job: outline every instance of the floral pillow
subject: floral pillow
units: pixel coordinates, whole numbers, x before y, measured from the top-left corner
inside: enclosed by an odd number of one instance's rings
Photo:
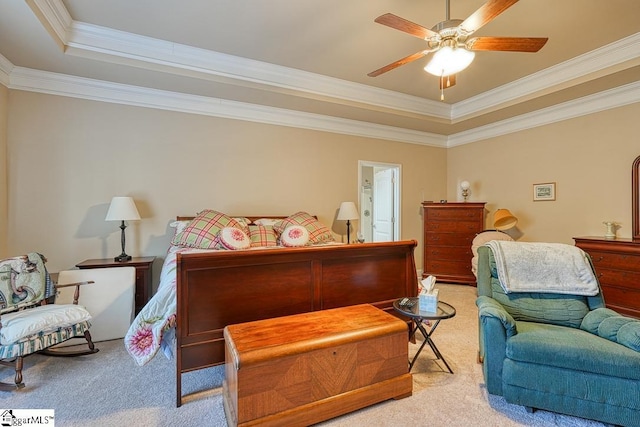
[[[251,241],[244,231],[235,227],[223,227],[218,233],[216,237],[216,247],[220,249],[237,250],[250,248]]]
[[[276,232],[281,235],[286,228],[292,225],[300,225],[306,228],[309,233],[309,243],[315,243],[332,242],[336,240],[329,229],[315,218],[309,214],[301,211],[294,214],[285,219],[278,222],[273,227]]]
[[[242,226],[234,219],[222,213],[212,210],[205,210],[197,214],[197,215],[182,231],[173,238],[172,244],[178,246],[205,249],[212,249],[216,247],[216,237],[221,229],[227,227],[234,227],[242,230]]]
[[[255,224],[257,225],[249,225],[249,235],[250,243],[252,247],[264,247],[277,246],[277,237],[274,231],[272,226]]]
[[[309,233],[307,229],[303,226],[299,225],[293,225],[288,227],[281,233],[280,237],[280,241],[282,246],[291,247],[295,247],[302,246],[306,245],[309,241]]]

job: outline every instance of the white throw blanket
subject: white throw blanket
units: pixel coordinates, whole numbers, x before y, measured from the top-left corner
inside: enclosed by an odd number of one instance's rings
[[[592,296],[599,293],[598,283],[585,253],[580,248],[565,244],[500,241],[494,240],[485,244],[493,251],[498,277],[501,285],[506,293],[519,292],[532,292],[583,295]]]

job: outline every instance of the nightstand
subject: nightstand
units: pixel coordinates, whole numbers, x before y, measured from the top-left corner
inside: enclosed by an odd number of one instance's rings
[[[103,259],[89,259],[75,265],[80,269],[99,268],[133,266],[136,270],[135,311],[136,316],[147,302],[151,296],[152,282],[152,264],[156,257],[134,257],[131,261],[117,262],[113,258]]]

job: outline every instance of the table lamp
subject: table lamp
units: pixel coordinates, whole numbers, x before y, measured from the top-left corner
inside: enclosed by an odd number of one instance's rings
[[[503,231],[512,228],[517,224],[518,220],[508,209],[498,209],[494,215],[494,228],[498,230]]]
[[[105,220],[108,221],[121,221],[121,239],[122,253],[114,258],[114,261],[119,262],[123,262],[131,260],[132,256],[125,254],[125,227],[126,229],[125,221],[140,220],[140,217],[132,197],[113,197],[108,210]]]
[[[350,221],[359,219],[359,215],[355,203],[351,202],[342,202],[340,206],[339,212],[337,218],[339,220],[346,220],[347,234],[347,242],[350,243]]]

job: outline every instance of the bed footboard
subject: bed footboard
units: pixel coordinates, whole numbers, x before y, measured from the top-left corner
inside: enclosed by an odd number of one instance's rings
[[[283,248],[207,253],[186,253],[177,255],[177,370],[177,406],[181,405],[181,373],[225,363],[223,328],[231,324],[358,304],[368,303],[393,313],[392,302],[398,297],[417,295],[417,276],[414,258],[415,240],[407,241],[293,248]]]

